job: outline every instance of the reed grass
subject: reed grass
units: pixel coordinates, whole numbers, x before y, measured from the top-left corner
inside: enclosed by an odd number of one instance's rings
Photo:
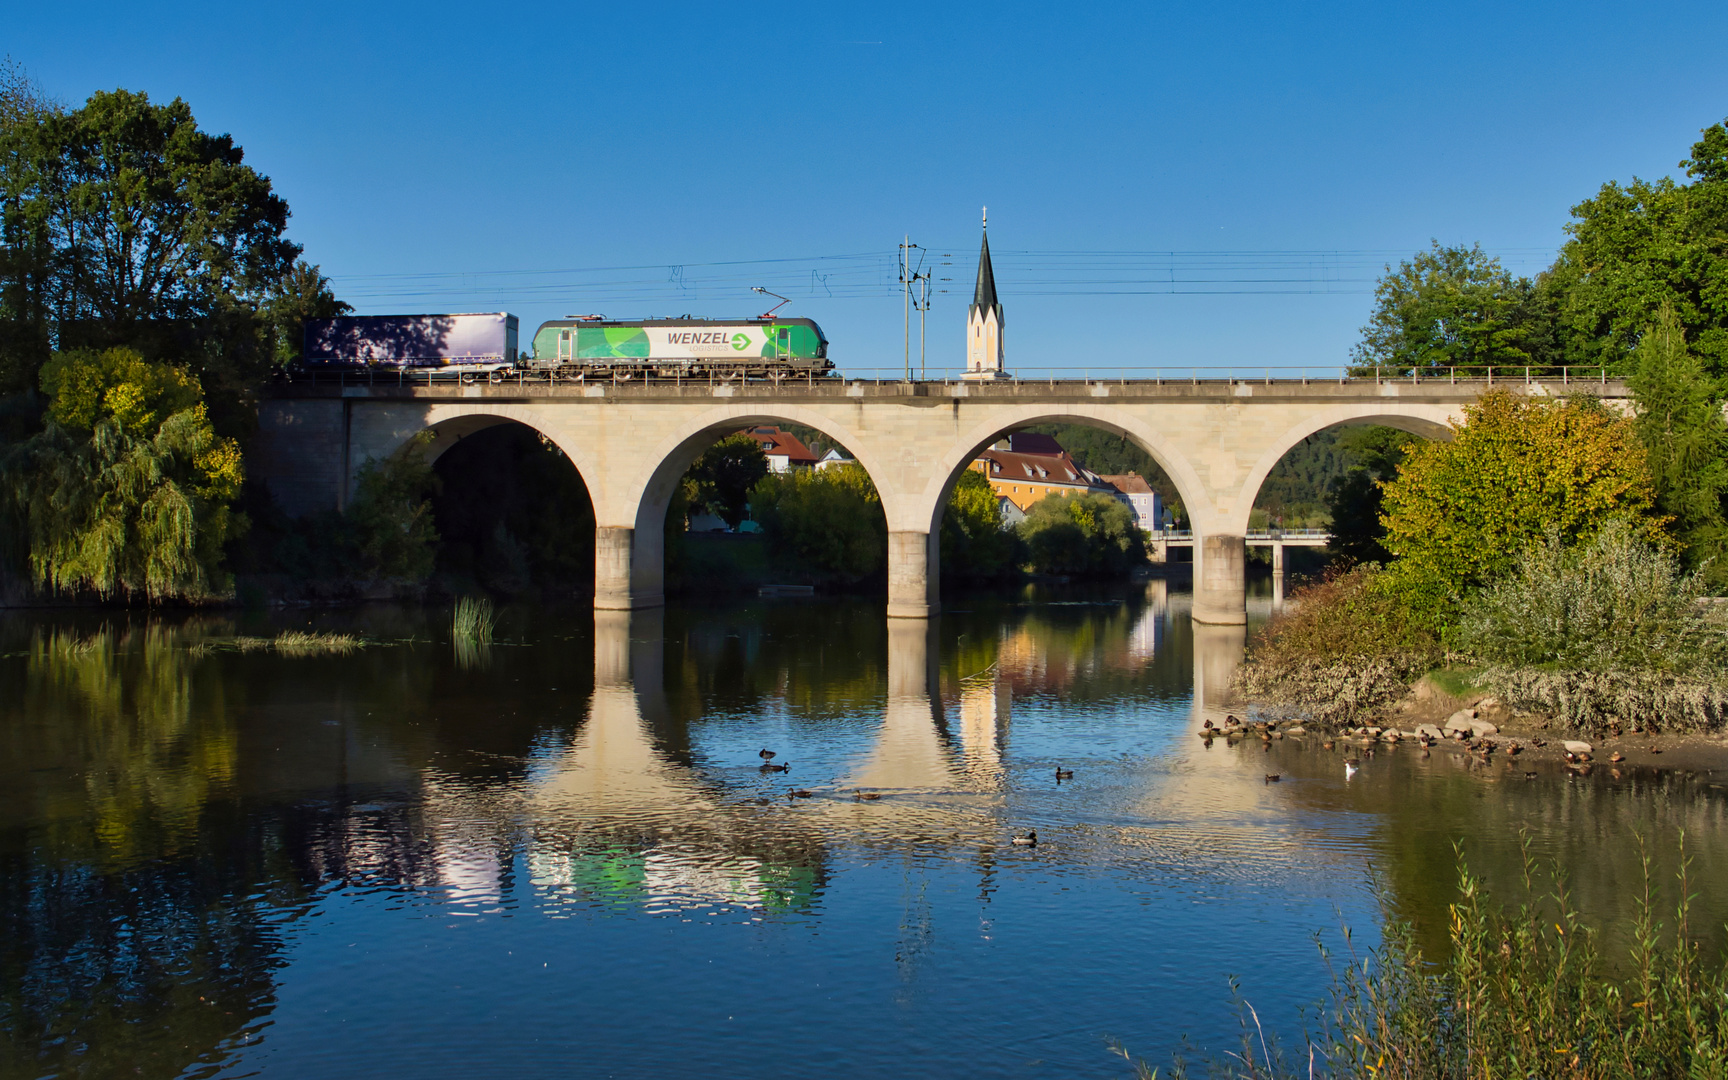
[[[273,638],[254,636],[238,636],[206,639],[193,645],[190,650],[194,656],[204,656],[216,652],[227,651],[245,653],[272,651],[287,657],[303,657],[319,655],[347,655],[364,647],[365,641],[360,636],[330,632],[284,631]]]
[[[1728,1077],[1728,970],[1690,939],[1688,859],[1682,858],[1672,925],[1661,921],[1647,854],[1629,943],[1623,955],[1603,956],[1598,931],[1583,922],[1556,867],[1543,887],[1526,843],[1523,896],[1515,908],[1496,902],[1460,858],[1458,899],[1450,906],[1450,956],[1436,963],[1423,955],[1407,922],[1391,922],[1378,949],[1366,956],[1321,954],[1333,977],[1330,997],[1313,1016],[1299,1050],[1284,1051],[1245,1002],[1241,1047],[1193,1071],[1230,1080],[1275,1080],[1287,1077],[1372,1078],[1376,1080],[1489,1080],[1496,1077],[1585,1078],[1589,1079]],[[1178,1058],[1168,1075],[1188,1077],[1191,1066]],[[1142,1080],[1160,1075],[1143,1061],[1134,1064]]]
[[[485,598],[463,597],[456,602],[452,616],[451,632],[453,641],[475,644],[490,644],[493,639],[495,615],[491,601]]]

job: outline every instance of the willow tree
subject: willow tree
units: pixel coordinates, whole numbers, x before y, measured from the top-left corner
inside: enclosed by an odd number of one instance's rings
[[[51,589],[149,600],[208,600],[232,591],[222,564],[224,542],[245,525],[232,508],[244,476],[238,442],[218,436],[210,423],[198,379],[174,367],[147,362],[129,349],[56,353],[43,368],[41,382],[51,401],[43,431],[8,450],[2,466],[11,514],[24,524],[29,568],[37,585]]]

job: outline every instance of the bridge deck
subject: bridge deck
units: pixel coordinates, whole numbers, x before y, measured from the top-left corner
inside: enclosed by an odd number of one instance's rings
[[[619,399],[642,402],[713,398],[751,400],[907,400],[908,405],[967,399],[992,402],[1114,399],[1124,401],[1210,401],[1251,398],[1315,401],[1359,400],[1391,397],[1439,402],[1472,401],[1493,385],[1542,396],[1580,393],[1613,398],[1629,396],[1624,382],[1616,379],[1576,379],[1560,376],[1505,379],[1425,377],[1400,379],[1075,379],[895,382],[819,378],[747,381],[669,378],[648,380],[592,381],[556,380],[518,375],[495,382],[462,383],[454,379],[399,372],[375,372],[281,379],[268,392],[276,398],[364,397],[448,401],[467,399],[538,402]]]

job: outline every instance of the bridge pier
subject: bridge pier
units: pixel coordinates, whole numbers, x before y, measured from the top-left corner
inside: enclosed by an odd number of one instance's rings
[[[629,610],[658,607],[664,605],[663,568],[663,535],[657,530],[639,530],[629,527],[596,526],[595,543],[595,590],[594,607],[598,610]]]
[[[1209,535],[1197,537],[1195,551],[1194,590],[1192,618],[1195,622],[1219,625],[1246,625],[1245,538],[1239,535]]]
[[[888,538],[888,594],[887,615],[891,618],[929,618],[939,611],[939,532],[890,531]]]

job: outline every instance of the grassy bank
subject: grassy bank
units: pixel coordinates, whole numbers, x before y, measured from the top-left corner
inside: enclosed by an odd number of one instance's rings
[[[1678,900],[1661,909],[1647,859],[1633,932],[1624,951],[1602,952],[1597,928],[1586,925],[1571,902],[1558,869],[1544,875],[1525,851],[1524,892],[1510,906],[1491,896],[1460,860],[1458,897],[1450,908],[1449,956],[1424,956],[1408,924],[1389,924],[1379,949],[1365,956],[1321,954],[1332,975],[1332,993],[1307,1017],[1302,1044],[1282,1047],[1264,1032],[1263,1019],[1243,1002],[1243,1038],[1239,1049],[1195,1067],[1178,1059],[1165,1075],[1199,1075],[1258,1080],[1301,1076],[1423,1080],[1506,1077],[1691,1078],[1728,1076],[1728,968],[1692,943],[1685,861],[1677,886]],[[1142,1079],[1161,1075],[1161,1070],[1142,1062],[1135,1069]]]

